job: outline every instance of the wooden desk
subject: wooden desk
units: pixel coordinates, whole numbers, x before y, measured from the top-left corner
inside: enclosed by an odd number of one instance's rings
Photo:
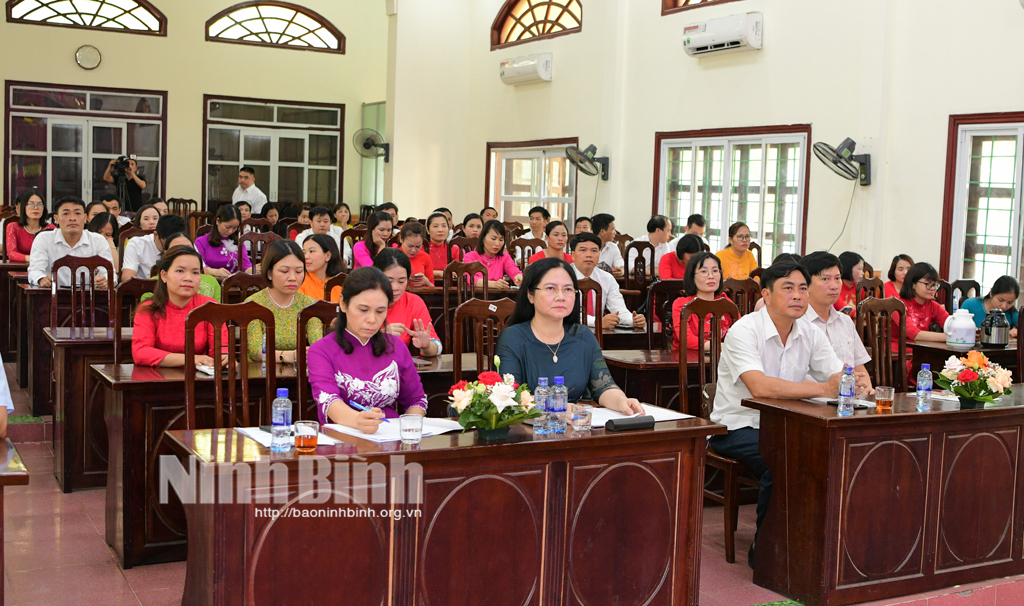
[[[89,369],[101,387],[108,436],[106,518],[106,539],[118,556],[124,569],[143,564],[183,560],[186,552],[184,513],[178,500],[164,506],[156,502],[156,476],[160,455],[170,454],[161,438],[164,431],[184,428],[184,369],[158,368],[129,365],[95,364]],[[432,359],[414,358],[428,397],[428,415],[443,416],[447,413],[447,395],[452,383],[452,355],[445,355]],[[277,365],[277,388],[288,388],[293,401],[296,396],[297,377],[293,365]],[[213,380],[205,374],[197,373],[197,397],[200,402],[213,401]],[[250,383],[254,399],[262,398],[264,385],[261,379]],[[253,363],[249,365],[250,377],[263,377],[260,365]],[[475,354],[465,354],[464,368],[475,369]],[[297,410],[293,410],[293,418],[297,418]]]
[[[634,328],[615,328],[603,330],[603,343],[605,351],[614,350],[639,350],[647,347],[648,339],[646,329]]]
[[[920,342],[912,341],[907,344],[912,353],[910,378],[915,379],[923,363],[929,363],[933,372],[941,371],[947,359],[951,356],[965,357],[970,350],[955,349],[943,342]],[[1007,347],[996,347],[976,345],[973,349],[981,352],[995,363],[1013,372],[1014,378],[1019,378],[1017,366],[1016,345],[1016,340],[1012,340]]]
[[[489,445],[477,441],[475,432],[447,434],[424,439],[418,446],[401,448],[401,443],[376,443],[330,432],[344,443],[317,449],[317,456],[333,458],[336,466],[353,454],[384,467],[387,494],[380,504],[299,503],[299,460],[290,453],[272,460],[287,468],[287,504],[188,504],[189,554],[183,604],[287,604],[300,595],[304,604],[334,603],[342,590],[345,604],[374,604],[698,604],[701,548],[702,489],[706,436],[724,432],[723,427],[693,418],[659,424],[652,430],[610,435],[599,429],[586,434],[534,439],[531,428],[521,425],[512,429],[507,443]],[[168,442],[183,464],[197,459],[197,474],[214,474],[228,466],[253,468],[272,457],[267,449],[231,430],[169,431]],[[423,469],[418,483],[393,467],[392,454],[402,454],[405,466],[417,464]],[[411,484],[420,497],[392,503],[395,487]],[[359,566],[340,566],[332,554],[359,554]],[[254,480],[246,495],[266,493],[268,477]],[[338,509],[370,513],[370,517],[337,517]],[[402,516],[380,522],[379,510],[395,510]],[[259,511],[280,510],[282,515],[271,520]],[[335,513],[335,517],[283,517],[306,513],[310,515]],[[353,472],[354,488],[367,485]],[[331,579],[321,584],[309,579]]]
[[[3,536],[4,504],[4,488],[7,486],[28,485],[30,478],[28,471],[21,459],[14,445],[10,439],[5,439],[3,443],[5,456],[0,461],[0,536]],[[3,574],[0,578],[0,596],[4,595],[4,578]],[[4,549],[0,549],[0,569],[4,564]]]
[[[9,272],[7,278],[11,304],[9,312],[9,320],[12,326],[11,343],[14,355],[13,360],[16,365],[16,378],[19,389],[27,389],[28,383],[28,329],[27,324],[23,319],[21,307],[22,294],[18,284],[27,284],[27,272]]]
[[[933,401],[932,412],[916,413],[914,397],[898,393],[892,414],[880,414],[874,409],[858,411],[852,417],[839,418],[834,407],[798,401],[746,400],[743,405],[760,410],[760,449],[772,472],[773,490],[767,514],[758,537],[753,582],[803,601],[809,606],[847,604],[906,595],[957,585],[1024,573],[1021,532],[1024,522],[1024,476],[1020,471],[1024,454],[1024,385],[1015,385],[1007,401],[978,410],[960,410],[959,402]]]
[[[635,349],[637,350],[604,351],[604,357],[611,373],[616,382],[628,396],[659,406],[679,410],[679,351],[649,350]],[[681,412],[700,417],[699,390],[695,386],[697,382],[697,360],[695,352],[688,352],[688,366],[692,387],[689,394],[689,400],[692,405],[690,410]]]
[[[6,323],[0,322],[0,354],[7,363],[15,359],[16,334],[12,328],[16,326],[15,320],[17,319],[15,301],[11,287],[12,283],[9,278],[10,272],[26,272],[28,264],[24,263],[0,263],[0,305],[4,306],[0,313],[0,318],[6,318]]]
[[[112,364],[114,348],[113,329],[101,329],[95,330],[46,327],[44,333],[52,348],[55,389],[54,418],[54,474],[63,491],[67,493],[77,489],[102,487],[106,485],[108,448],[107,428],[104,419],[104,399],[97,376],[89,371],[92,364]],[[131,328],[124,328],[121,337],[126,359],[131,359]]]
[[[50,317],[51,289],[22,283],[17,285],[20,291],[19,321],[26,340],[19,342],[19,363],[24,364],[19,370],[27,368],[27,389],[32,405],[32,415],[39,416],[53,414],[51,365],[52,353],[49,343],[42,330],[49,325]]]

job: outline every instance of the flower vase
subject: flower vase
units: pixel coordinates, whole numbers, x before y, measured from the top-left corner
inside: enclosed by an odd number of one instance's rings
[[[959,398],[961,410],[974,409],[982,409],[986,406],[986,401],[982,400],[978,400],[968,397],[960,396]]]
[[[486,442],[494,442],[507,440],[510,430],[510,426],[494,429],[477,428],[479,439]]]

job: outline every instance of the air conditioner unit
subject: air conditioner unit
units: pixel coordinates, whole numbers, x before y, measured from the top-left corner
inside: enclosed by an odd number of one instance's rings
[[[745,13],[692,24],[684,27],[684,48],[687,54],[693,56],[754,50],[762,50],[763,17],[761,12]]]
[[[547,53],[519,57],[501,62],[500,67],[500,77],[505,84],[514,85],[548,81],[552,80],[552,54]]]

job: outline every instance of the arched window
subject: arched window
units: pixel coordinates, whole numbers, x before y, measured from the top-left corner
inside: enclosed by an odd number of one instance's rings
[[[492,26],[491,37],[491,46],[493,50],[545,38],[580,32],[582,28],[582,9],[580,0],[508,0],[499,12]]]
[[[279,1],[251,1],[235,5],[217,14],[206,23],[208,41],[269,46],[345,54],[345,36],[332,24],[319,14],[301,6]]]
[[[7,5],[7,21],[10,22],[92,29],[165,36],[167,23],[166,17],[147,0],[77,0],[73,2],[68,0],[8,0]]]
[[[732,2],[737,0],[662,0],[663,4],[662,15],[669,14],[715,4],[722,4],[728,2]]]

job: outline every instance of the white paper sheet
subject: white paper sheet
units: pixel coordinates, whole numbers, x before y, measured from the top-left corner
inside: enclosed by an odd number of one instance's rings
[[[875,408],[875,402],[859,399],[854,399],[853,401],[855,409],[860,409]],[[829,402],[836,402],[838,398],[831,398],[819,397],[817,398],[810,398],[802,400],[804,401],[818,404],[829,405]]]
[[[386,423],[381,423],[374,434],[367,434],[355,428],[336,424],[328,424],[324,426],[335,431],[375,442],[401,441],[399,422],[398,418],[392,418]],[[430,418],[424,418],[423,425],[423,438],[453,431],[462,431],[462,426],[457,422],[446,419]]]
[[[678,412],[660,407],[645,404],[641,404],[645,411],[645,415],[653,416],[656,422],[678,420],[683,419],[692,418],[692,415],[683,414]],[[617,419],[621,419],[639,416],[639,414],[627,415],[605,408],[595,406],[593,410],[592,423],[592,427],[599,428],[604,427],[608,420]]]
[[[245,435],[258,442],[263,446],[269,448],[271,445],[272,438],[271,434],[256,427],[238,428],[235,430]],[[318,436],[318,446],[330,446],[338,443],[338,440],[321,433]]]

